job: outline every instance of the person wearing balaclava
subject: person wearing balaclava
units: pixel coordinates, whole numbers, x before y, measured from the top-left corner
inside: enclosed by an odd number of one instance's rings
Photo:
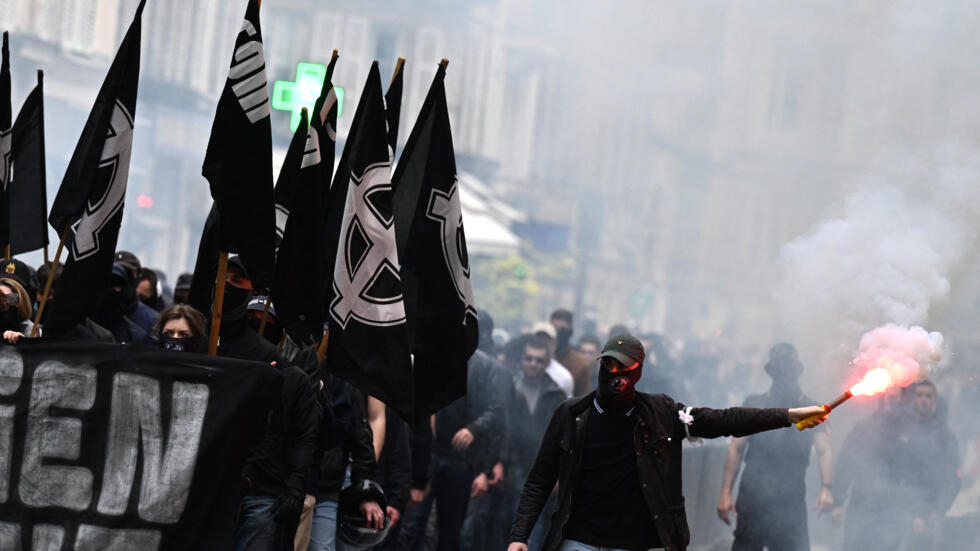
[[[820,406],[793,408],[739,408],[717,409],[688,407],[663,394],[647,394],[635,390],[644,368],[645,353],[641,342],[630,334],[619,334],[607,341],[599,357],[601,372],[596,390],[580,398],[565,401],[555,410],[525,484],[510,533],[508,551],[527,551],[531,529],[557,482],[558,486],[557,508],[542,548],[547,551],[590,551],[597,548],[686,550],[690,537],[684,506],[681,478],[682,440],[732,435],[744,436],[801,422],[809,429],[825,421],[827,412]]]
[[[139,301],[136,295],[135,286],[130,278],[129,272],[120,264],[114,262],[109,284],[104,292],[99,303],[91,314],[91,318],[98,324],[110,331],[118,343],[148,343],[157,313]]]
[[[313,465],[317,442],[317,434],[321,413],[314,388],[308,376],[299,368],[282,361],[275,346],[249,326],[247,307],[253,291],[253,285],[245,266],[237,256],[229,258],[217,355],[237,359],[269,362],[283,374],[281,397],[272,403],[264,440],[251,450],[242,469],[242,476],[247,488],[239,509],[235,549],[242,551],[291,550],[303,505],[307,478]]]
[[[822,486],[816,505],[820,514],[830,511],[833,506],[832,482],[833,463],[829,437],[826,431],[819,429],[815,431],[773,431],[732,439],[725,462],[721,492],[717,509],[719,517],[727,524],[731,524],[733,510],[736,523],[732,550],[761,550],[764,546],[774,550],[805,551],[810,549],[807,522],[805,479],[811,448],[816,449]],[[743,407],[780,407],[813,401],[804,394],[798,381],[804,367],[794,346],[780,342],[771,348],[765,370],[773,382],[768,392],[750,396],[744,401]],[[731,492],[744,456],[745,465],[738,491],[738,501],[733,504]]]

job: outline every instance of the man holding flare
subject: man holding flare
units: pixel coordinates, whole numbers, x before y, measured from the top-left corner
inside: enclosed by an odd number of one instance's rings
[[[561,403],[553,415],[521,495],[517,513],[510,535],[508,551],[527,551],[526,542],[536,519],[557,482],[559,503],[543,548],[548,551],[642,550],[660,548],[678,551],[686,549],[690,539],[684,506],[681,478],[681,441],[730,435],[741,436],[783,427],[805,420],[806,428],[817,426],[826,418],[821,406],[793,408],[739,408],[717,409],[688,407],[663,394],[638,393],[634,388],[641,376],[645,355],[641,342],[630,334],[611,337],[599,356],[600,370],[596,392]]]

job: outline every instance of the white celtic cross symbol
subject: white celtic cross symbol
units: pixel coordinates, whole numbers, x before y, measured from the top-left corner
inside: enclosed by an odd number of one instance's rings
[[[464,325],[467,313],[477,316],[473,298],[470,270],[465,243],[460,202],[457,195],[458,185],[455,181],[448,193],[433,188],[426,211],[426,217],[440,224],[443,254],[458,296],[464,305]]]
[[[117,100],[115,104],[105,142],[103,148],[97,174],[105,170],[109,171],[108,181],[102,196],[93,203],[89,201],[82,216],[72,227],[75,238],[71,249],[76,262],[99,251],[99,233],[112,217],[122,208],[125,196],[130,160],[133,130],[133,119],[123,104]]]
[[[334,299],[331,305],[331,315],[344,329],[352,317],[367,325],[390,326],[404,323],[406,319],[400,285],[393,219],[390,213],[381,212],[374,203],[380,194],[391,194],[390,163],[384,162],[368,166],[360,178],[352,174],[341,229],[342,246],[338,251],[334,272]]]

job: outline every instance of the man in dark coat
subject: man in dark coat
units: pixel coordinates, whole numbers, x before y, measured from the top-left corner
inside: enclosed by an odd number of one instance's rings
[[[824,409],[818,406],[789,409],[732,408],[721,410],[687,407],[664,395],[651,395],[634,391],[641,374],[645,354],[639,339],[623,333],[608,340],[600,356],[601,367],[597,392],[563,402],[553,415],[524,488],[509,538],[509,551],[527,551],[527,541],[536,518],[558,482],[557,509],[543,547],[546,551],[594,551],[600,548],[643,549],[662,547],[671,551],[686,550],[690,537],[684,507],[681,477],[681,445],[683,438],[741,436],[782,427],[807,419],[806,427],[816,426],[825,419]]]

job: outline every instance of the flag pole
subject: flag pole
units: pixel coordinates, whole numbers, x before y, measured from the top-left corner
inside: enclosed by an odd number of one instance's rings
[[[339,50],[335,47],[332,52],[331,58],[331,62],[335,61],[339,56]]]
[[[59,242],[54,259],[50,267],[49,273],[39,307],[35,317],[34,323],[31,331],[30,338],[36,338],[39,333],[40,322],[50,293],[54,277],[67,235],[69,227],[67,223],[60,236]]]
[[[447,69],[449,62],[448,58],[443,58],[440,62],[440,66],[444,71]]]
[[[401,72],[406,60],[402,57],[398,57],[395,68],[393,72],[392,78],[391,82],[393,83]]]
[[[216,286],[215,297],[212,309],[211,332],[209,339],[209,345],[208,354],[212,356],[216,355],[221,322],[221,312],[223,305],[228,263],[228,252],[221,251],[219,255],[218,269],[215,282]]]
[[[266,297],[263,314],[262,315],[258,331],[259,335],[263,334],[266,326],[271,304],[271,291]]]
[[[44,264],[48,264],[50,262],[49,257],[49,248],[47,244],[46,245],[45,243],[43,252],[44,254]]]
[[[9,243],[5,246],[5,258],[10,259],[11,257],[11,247]]]
[[[329,329],[324,329],[324,332],[318,347],[317,350],[317,357],[319,362],[322,362],[325,356],[327,350],[329,338]]]

